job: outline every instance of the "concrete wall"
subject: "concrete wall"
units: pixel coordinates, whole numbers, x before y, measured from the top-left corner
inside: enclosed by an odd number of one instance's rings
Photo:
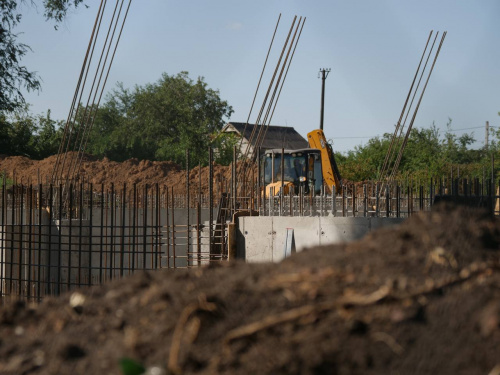
[[[293,229],[296,252],[305,248],[319,245],[336,244],[360,239],[368,233],[376,229],[387,226],[392,226],[401,223],[404,219],[398,218],[353,217],[240,217],[238,224],[237,247],[237,257],[250,262],[279,262],[284,258],[287,229]]]

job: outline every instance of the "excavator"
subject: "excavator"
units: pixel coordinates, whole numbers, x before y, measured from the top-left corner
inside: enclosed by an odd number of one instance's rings
[[[266,197],[280,194],[283,188],[283,194],[287,195],[291,193],[296,195],[301,192],[305,194],[319,194],[323,185],[327,186],[329,190],[334,186],[336,194],[341,194],[342,190],[342,181],[331,146],[327,141],[323,132],[320,128],[307,133],[309,148],[290,150],[274,149],[266,150],[261,160],[261,171],[265,187],[264,192]]]

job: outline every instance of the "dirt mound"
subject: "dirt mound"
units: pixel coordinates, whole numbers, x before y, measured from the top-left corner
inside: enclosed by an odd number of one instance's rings
[[[107,190],[114,184],[115,189],[121,189],[125,183],[129,188],[134,184],[141,186],[147,185],[152,186],[158,183],[159,185],[174,188],[175,193],[184,193],[186,189],[186,171],[181,169],[179,165],[170,161],[152,161],[132,159],[122,162],[114,162],[106,158],[98,159],[90,155],[85,155],[81,165],[81,181],[93,183],[96,190],[102,183]],[[0,157],[0,173],[5,172],[8,178],[14,179],[16,183],[31,184],[47,183],[50,181],[57,158],[57,154],[42,160],[33,160],[20,156]],[[231,179],[231,168],[226,166],[214,165],[214,182],[219,181],[221,177],[226,180]],[[193,194],[198,192],[200,168],[196,167],[189,172],[191,190]],[[203,193],[208,193],[208,186],[209,168],[205,167],[201,169],[201,189]],[[70,154],[65,159],[61,156],[59,160],[60,164],[65,166],[64,170],[69,169],[73,163]]]
[[[498,351],[500,344],[500,224],[492,218],[460,208],[437,211],[412,217],[396,229],[382,229],[355,243],[306,250],[277,265],[265,264],[223,263],[205,268],[142,273],[102,286],[47,300],[38,306],[27,307],[20,302],[0,308],[0,374],[121,374],[119,359],[129,358],[159,374],[201,373],[304,374],[494,374],[500,370]]]

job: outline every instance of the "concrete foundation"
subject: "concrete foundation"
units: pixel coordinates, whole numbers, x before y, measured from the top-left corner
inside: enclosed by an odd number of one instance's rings
[[[405,219],[399,218],[353,217],[280,217],[240,217],[238,223],[237,246],[237,258],[244,259],[249,262],[280,262],[285,256],[285,243],[287,236],[287,229],[293,229],[296,252],[306,248],[320,245],[337,244],[360,239],[370,232],[379,228],[399,224]]]

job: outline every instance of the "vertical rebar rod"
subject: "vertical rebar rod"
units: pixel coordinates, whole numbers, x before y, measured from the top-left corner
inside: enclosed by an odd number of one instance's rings
[[[124,269],[125,247],[125,231],[126,225],[125,221],[126,217],[126,184],[124,181],[122,190],[121,211],[121,220],[120,237],[121,235],[120,244],[120,278],[124,277]]]
[[[282,146],[281,150],[280,171],[281,187],[280,189],[279,204],[280,202],[279,209],[279,215],[280,217],[283,213],[283,207],[284,187],[284,148]]]
[[[429,207],[432,207],[433,203],[434,192],[433,185],[433,179],[431,176],[430,180],[429,195]]]
[[[144,270],[146,269],[147,251],[147,220],[148,198],[148,186],[149,185],[145,184],[144,188],[144,192],[143,203],[144,201],[143,210],[143,250],[142,269]]]
[[[354,183],[352,186],[352,216],[355,217],[356,215],[356,186]]]
[[[82,259],[82,239],[83,237],[82,232],[83,226],[82,228],[83,214],[83,183],[80,183],[79,200],[79,205],[78,212],[79,216],[79,220],[78,245],[78,271],[77,278],[78,286],[81,287],[81,275],[82,271],[81,267]]]
[[[155,242],[155,259],[154,268],[156,269],[161,268],[161,258],[160,260],[161,252],[160,253],[161,245],[161,226],[160,222],[161,218],[160,192],[159,185],[157,182],[155,186],[156,194],[156,210],[155,212],[156,216],[155,221],[156,225]]]
[[[212,260],[212,256],[213,252],[212,248],[213,234],[213,177],[213,150],[210,146],[209,151],[209,182],[208,180],[209,188],[209,260]]]
[[[396,217],[399,218],[400,218],[400,203],[401,205],[400,198],[400,186],[398,183],[396,186]]]
[[[190,150],[186,149],[186,188],[187,200],[186,204],[187,214],[186,223],[187,221],[186,230],[186,242],[187,240],[186,249],[186,263],[187,267],[190,267],[190,192],[189,169],[189,151]]]
[[[9,266],[10,270],[9,275],[9,295],[12,295],[13,284],[14,262],[14,258],[15,232],[15,211],[18,186],[15,184],[12,191],[12,199],[11,222],[11,230],[10,253],[10,262]]]
[[[137,232],[136,230],[138,226],[138,221],[137,208],[138,204],[137,197],[137,183],[134,183],[133,186],[132,212],[132,223],[131,227],[132,231],[132,246],[131,267],[131,271],[134,272],[136,265],[136,260],[137,240],[138,242],[137,236]]]
[[[233,204],[232,205],[232,209],[230,212],[232,217],[235,212],[237,204],[237,185],[236,181],[237,169],[237,150],[236,146],[233,146],[233,155],[232,174],[231,179],[232,185],[231,192]],[[221,232],[223,232],[225,228],[221,228]]]
[[[32,217],[33,207],[33,188],[31,183],[27,192],[27,201],[29,198],[28,205],[28,213],[25,215],[30,218],[28,218],[28,257],[27,263],[28,261],[27,274],[27,295],[28,301],[31,297],[31,290],[32,274],[31,276],[32,268],[32,261],[33,263],[32,254],[33,247],[32,245],[33,215]]]
[[[110,213],[111,211],[110,226],[110,251],[109,274],[109,279],[112,280],[114,271],[115,263],[115,240],[114,242],[115,236],[115,227],[116,199],[115,194],[114,183],[111,183],[111,197],[110,195],[111,202]]]
[[[363,186],[363,216],[366,217],[367,217],[368,205],[367,188],[367,186],[365,183]]]
[[[413,204],[412,195],[413,191],[412,190],[412,186],[409,184],[407,187],[407,199],[408,209],[407,207],[408,215],[406,216],[410,217],[413,213]]]
[[[251,187],[250,196],[250,216],[252,216],[255,209],[255,200],[256,202],[254,195],[255,177],[255,169],[256,168],[252,167],[251,180],[251,184],[250,189]]]
[[[346,217],[346,186],[343,186],[342,189],[342,217]]]
[[[52,272],[51,274],[52,268],[52,233],[53,211],[53,186],[51,182],[49,185],[49,193],[48,212],[49,216],[48,221],[49,225],[48,230],[48,247],[47,254],[48,260],[47,273],[47,277],[48,283],[46,291],[47,294],[52,294]]]
[[[4,173],[4,177],[2,181],[2,198],[1,203],[2,201],[1,210],[1,235],[2,239],[7,239],[6,233],[7,225],[6,221],[7,211],[6,186],[6,179]],[[0,303],[3,302],[4,292],[4,285],[6,281],[6,276],[5,272],[6,266],[6,261],[5,252],[0,257],[0,268],[2,272],[0,276]],[[6,252],[5,246],[1,251]]]
[[[88,240],[89,246],[88,250],[89,252],[89,259],[87,287],[92,285],[93,253],[92,248],[93,250],[93,186],[92,181],[89,185],[89,225],[88,223],[89,236]]]
[[[72,258],[72,242],[73,240],[72,235],[73,229],[72,225],[73,209],[74,211],[73,202],[73,185],[71,182],[69,188],[68,222],[69,233],[68,234],[68,262],[67,269],[68,267],[67,280],[67,290],[71,290]],[[62,229],[62,224],[61,227]]]
[[[389,185],[387,185],[386,190],[386,217],[390,217],[390,194],[391,186]]]
[[[176,267],[176,233],[175,226],[176,228],[175,221],[175,208],[174,201],[175,203],[174,194],[174,190],[172,186],[171,191],[172,212],[172,227],[171,225],[172,231],[172,246],[173,266],[174,270]]]
[[[424,195],[423,187],[424,186],[420,185],[419,190],[419,210],[422,211],[423,211],[424,207],[424,199],[423,195]]]
[[[169,208],[170,210],[169,203],[170,199],[169,198],[169,189],[170,188],[166,187],[166,246],[166,250],[167,268],[170,268],[170,235]]]
[[[103,280],[103,262],[104,240],[103,236],[104,230],[104,212],[105,206],[104,185],[105,184],[101,183],[100,207],[100,235],[99,244],[100,242],[99,251],[99,284],[102,284]]]
[[[20,296],[22,292],[22,266],[24,261],[23,252],[23,234],[24,230],[23,225],[24,217],[23,213],[24,201],[24,186],[21,182],[20,202],[19,209],[19,236],[18,269],[18,295]]]
[[[332,214],[335,218],[337,214],[336,209],[336,189],[335,185],[332,185],[331,189],[332,195]]]
[[[201,203],[199,200],[197,203],[197,222],[196,226],[197,234],[197,266],[201,266]],[[200,192],[200,196],[201,198],[201,194]]]
[[[261,166],[261,159],[260,161],[261,153],[261,147],[258,148],[257,168],[257,208],[256,208],[260,213],[261,205],[261,173],[262,175]],[[264,214],[265,216],[265,211]]]

